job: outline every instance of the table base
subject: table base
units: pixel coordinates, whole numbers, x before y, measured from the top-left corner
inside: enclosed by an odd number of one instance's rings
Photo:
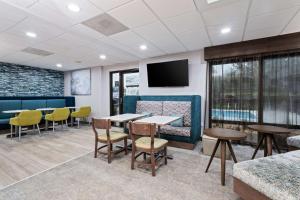
[[[261,138],[256,148],[252,157],[252,159],[254,159],[256,155],[258,150],[263,144],[264,141],[264,157],[269,156],[273,155],[272,154],[273,145],[272,142],[273,142],[275,147],[278,152],[278,153],[282,153],[281,152],[276,142],[273,134],[268,134],[264,133]]]
[[[205,171],[205,173],[207,173],[215,155],[219,145],[221,144],[221,183],[224,187],[225,183],[225,176],[226,166],[225,168],[226,160],[226,145],[227,143],[230,152],[235,163],[237,163],[237,160],[234,153],[231,143],[229,140],[218,139],[213,151],[212,155],[211,156],[207,167]]]

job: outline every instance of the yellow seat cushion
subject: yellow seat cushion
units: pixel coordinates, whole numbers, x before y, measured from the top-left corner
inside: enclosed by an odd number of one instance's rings
[[[128,138],[128,134],[120,132],[110,132],[110,140],[113,141],[126,138],[127,136]],[[107,137],[106,133],[103,133],[99,135],[98,138],[100,141],[107,141]]]
[[[149,137],[142,137],[138,139],[135,142],[137,148],[150,149],[151,149],[151,138]],[[167,140],[158,138],[154,138],[154,149],[157,149],[162,147],[168,143],[168,141]]]

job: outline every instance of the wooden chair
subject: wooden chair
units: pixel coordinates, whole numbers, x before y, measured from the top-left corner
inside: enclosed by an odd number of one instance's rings
[[[156,133],[156,124],[143,123],[133,122],[129,122],[129,131],[132,141],[132,150],[131,167],[132,171],[134,168],[135,162],[144,165],[148,167],[150,166],[152,170],[152,176],[155,176],[156,172],[156,166],[158,167],[160,162],[159,162],[163,157],[165,165],[167,165],[167,147],[168,141],[164,139],[156,138],[154,138],[154,137]],[[137,161],[136,159],[143,154],[144,158],[143,161]],[[147,164],[147,155],[150,155],[151,162]],[[140,152],[136,155],[137,150],[138,151]]]
[[[108,155],[108,163],[111,163],[112,157],[114,155],[119,153],[123,151],[125,151],[125,155],[127,155],[127,142],[128,134],[120,132],[111,131],[111,121],[108,119],[94,119],[93,117],[92,121],[92,125],[95,136],[95,150],[94,157],[97,158],[97,153]],[[113,144],[123,140],[124,140],[124,148],[118,149],[120,150],[113,151]],[[98,134],[97,128],[98,129],[106,130],[105,131],[105,133]],[[103,147],[107,147],[107,152],[101,152],[100,149],[105,148]],[[98,148],[98,143],[99,143],[106,144]]]

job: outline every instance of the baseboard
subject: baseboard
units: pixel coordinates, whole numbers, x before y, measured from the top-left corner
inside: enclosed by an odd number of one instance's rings
[[[248,185],[242,181],[236,178],[234,178],[234,189],[233,187],[234,192],[238,194],[243,200],[272,200],[260,192]]]
[[[184,142],[172,141],[169,140],[168,142],[168,146],[179,148],[187,149],[189,150],[193,150],[195,148],[195,144],[189,143]]]

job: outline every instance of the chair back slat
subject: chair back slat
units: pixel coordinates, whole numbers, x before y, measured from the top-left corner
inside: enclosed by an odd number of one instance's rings
[[[154,136],[156,132],[156,124],[144,123],[134,122],[130,122],[130,129],[131,135],[149,136]]]
[[[93,118],[92,121],[93,122],[93,126],[97,129],[103,129],[108,130],[106,129],[111,129],[111,121],[108,119],[97,119]]]

